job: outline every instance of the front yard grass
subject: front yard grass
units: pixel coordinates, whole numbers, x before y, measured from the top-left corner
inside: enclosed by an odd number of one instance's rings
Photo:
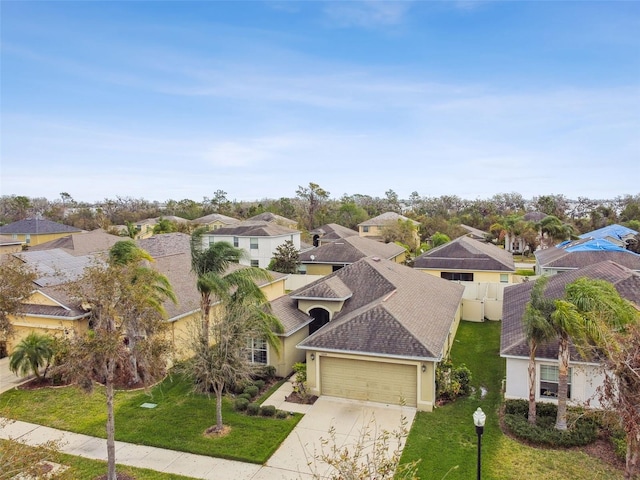
[[[482,478],[494,480],[537,480],[541,478],[553,478],[557,480],[582,480],[623,479],[622,472],[577,450],[557,450],[528,447],[504,435],[500,429],[498,411],[501,401],[501,382],[505,375],[505,363],[499,356],[500,322],[487,322],[481,323],[461,322],[452,352],[452,358],[455,365],[466,364],[472,372],[472,384],[476,391],[472,396],[435,409],[432,413],[418,412],[407,441],[402,458],[402,463],[421,459],[418,472],[420,478],[424,480],[451,480],[476,478],[477,454],[477,438],[471,415],[480,406],[488,416],[482,440]],[[483,398],[481,387],[487,390]]]
[[[210,438],[203,435],[204,430],[215,423],[215,399],[192,392],[190,383],[176,375],[169,377],[147,393],[141,391],[131,392],[117,392],[115,398],[116,426],[116,440],[217,457],[262,464],[271,456],[301,418],[298,413],[286,419],[250,416],[234,411],[230,399],[225,399],[223,405],[224,424],[231,427],[229,434],[220,438]],[[29,422],[102,438],[106,438],[106,411],[104,389],[98,385],[93,394],[87,395],[77,388],[72,386],[60,388],[46,388],[38,390],[12,390],[0,395],[0,416]],[[140,407],[144,403],[155,403],[158,407],[150,409]]]

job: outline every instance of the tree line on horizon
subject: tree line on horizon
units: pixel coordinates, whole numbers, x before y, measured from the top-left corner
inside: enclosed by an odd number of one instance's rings
[[[297,221],[301,230],[308,231],[323,224],[334,223],[357,230],[358,224],[386,212],[396,212],[420,223],[419,233],[423,242],[439,232],[453,239],[465,233],[459,225],[466,225],[489,233],[493,240],[501,241],[505,232],[525,229],[523,218],[526,213],[536,213],[557,218],[569,237],[617,223],[625,225],[635,230],[640,230],[640,193],[633,195],[627,194],[611,199],[601,200],[582,197],[572,200],[561,194],[542,195],[527,199],[517,192],[495,194],[491,198],[470,200],[454,195],[430,197],[414,192],[406,199],[402,199],[391,189],[382,197],[359,194],[345,195],[337,199],[330,197],[330,193],[311,181],[307,186],[299,186],[294,196],[250,201],[229,200],[225,191],[216,189],[211,197],[204,197],[201,202],[190,199],[175,200],[171,199],[163,203],[130,197],[117,197],[92,204],[75,201],[69,193],[63,191],[58,199],[50,200],[43,197],[32,198],[16,195],[4,195],[0,197],[0,225],[35,216],[52,220],[86,230],[102,228],[108,231],[115,226],[120,226],[150,218],[177,216],[189,220],[216,213],[243,220],[265,212],[270,212]],[[189,231],[190,226],[165,223],[170,231]]]

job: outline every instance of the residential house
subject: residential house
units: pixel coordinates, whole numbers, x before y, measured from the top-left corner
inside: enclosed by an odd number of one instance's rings
[[[477,240],[485,242],[487,237],[490,234],[486,232],[476,228],[463,224],[461,224],[460,227],[467,231],[467,236],[474,239],[475,240]]]
[[[552,275],[562,272],[574,270],[606,260],[615,262],[632,270],[640,272],[640,254],[635,253],[605,239],[582,238],[577,240],[563,242],[557,246],[535,252],[536,263],[535,272],[541,275]]]
[[[34,294],[25,302],[25,312],[23,316],[10,319],[16,334],[0,343],[9,354],[18,342],[32,331],[44,333],[69,335],[86,331],[88,327],[88,312],[78,303],[70,299],[64,288],[65,284],[80,277],[85,268],[104,258],[110,245],[102,251],[97,246],[91,247],[81,242],[93,237],[84,233],[80,238],[73,238],[74,249],[68,248],[57,248],[43,249],[14,254],[14,260],[24,262],[37,269],[38,277],[34,283]],[[200,319],[200,296],[196,286],[196,278],[191,268],[190,236],[182,233],[157,234],[137,242],[139,246],[148,252],[154,259],[150,266],[167,277],[171,284],[178,300],[177,304],[168,301],[164,306],[167,313],[167,321],[170,327],[167,332],[172,342],[174,357],[181,358],[188,355],[189,338],[194,329],[192,325]],[[285,294],[284,283],[286,275],[271,271],[271,279],[258,282],[269,301]],[[230,266],[231,270],[245,267],[235,264]],[[80,254],[81,249],[92,252]],[[99,239],[99,231],[93,238]]]
[[[65,236],[30,248],[29,251],[40,251],[45,250],[60,249],[68,253],[73,256],[85,255],[109,250],[116,242],[124,240],[124,238],[119,236],[110,234],[101,229],[97,229],[89,232],[77,233]]]
[[[287,240],[291,241],[297,250],[301,249],[300,232],[278,224],[264,221],[255,221],[247,220],[232,226],[219,228],[202,235],[205,248],[213,243],[225,241],[236,247],[244,249],[246,253],[246,257],[240,261],[241,264],[263,268],[267,268],[278,246],[284,244]]]
[[[383,241],[385,228],[389,228],[390,225],[396,224],[400,221],[405,222],[409,222],[415,227],[414,244],[419,245],[419,240],[418,228],[421,223],[394,212],[386,212],[359,224],[358,225],[360,236],[370,238],[379,241]]]
[[[82,230],[78,228],[39,218],[31,218],[0,226],[0,235],[10,236],[14,240],[19,240],[28,246],[38,245],[70,234],[82,232]]]
[[[5,254],[20,252],[22,250],[23,242],[22,240],[15,239],[11,236],[5,235],[0,235],[0,255]]]
[[[528,399],[529,392],[528,381],[528,373],[529,349],[522,322],[526,304],[530,299],[534,282],[527,282],[509,287],[504,292],[504,311],[501,329],[501,343],[500,354],[506,361],[506,376],[505,397],[509,399]],[[591,264],[581,268],[563,272],[549,277],[544,296],[550,299],[561,299],[564,295],[566,285],[582,277],[605,280],[613,284],[622,297],[640,307],[640,274],[612,261],[605,261]],[[599,404],[596,393],[603,380],[603,373],[598,362],[592,359],[585,359],[580,356],[575,347],[570,345],[569,400],[570,404],[578,405],[588,403],[596,408]],[[557,400],[558,384],[558,340],[553,340],[539,345],[536,352],[536,401],[553,401]]]
[[[205,216],[194,219],[192,222],[194,224],[198,227],[205,227],[208,231],[212,231],[221,228],[234,225],[240,223],[238,219],[217,213],[213,213]]]
[[[361,259],[370,256],[377,257],[393,261],[397,263],[404,263],[406,256],[406,249],[391,242],[387,244],[356,235],[337,240],[306,251],[300,254],[301,270],[310,275],[327,275]]]
[[[447,357],[459,323],[463,286],[423,274],[403,265],[377,257],[366,257],[270,303],[274,311],[285,327],[285,332],[280,336],[282,356],[275,361],[270,349],[267,357],[280,374],[286,373],[294,362],[307,360],[307,383],[312,394],[332,396],[415,407],[431,412],[436,402],[435,373],[437,364]]]
[[[428,274],[452,281],[458,282],[465,286],[465,292],[462,307],[462,319],[471,321],[500,320],[502,313],[502,295],[505,286],[515,281],[515,266],[512,255],[504,250],[492,244],[476,240],[468,236],[462,236],[445,244],[427,251],[414,260],[414,268]]]
[[[358,236],[358,232],[338,224],[332,223],[323,225],[312,230],[308,233],[312,236],[313,247],[317,247],[353,236]]]
[[[613,224],[578,236],[581,239],[601,239],[606,240],[622,248],[626,248],[627,242],[635,237],[639,233],[631,228],[616,224]]]
[[[135,223],[136,232],[135,239],[143,239],[151,237],[154,233],[154,229],[161,220],[167,220],[173,223],[180,224],[188,224],[189,220],[177,216],[170,215],[166,216],[163,216],[145,219],[139,221]],[[127,232],[126,227],[120,229],[122,233],[126,234]]]

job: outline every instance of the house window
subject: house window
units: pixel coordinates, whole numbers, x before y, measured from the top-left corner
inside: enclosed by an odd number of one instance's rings
[[[267,344],[265,339],[260,339],[253,338],[248,340],[248,346],[249,358],[252,363],[256,364],[260,364],[267,365]]]
[[[540,386],[539,393],[541,398],[558,398],[559,370],[557,366],[553,365],[540,365]],[[571,397],[572,369],[569,367],[568,376],[568,391],[567,395],[570,400]]]
[[[363,228],[363,233],[368,233],[369,231],[369,226],[365,226],[361,227]]]
[[[209,247],[214,244],[214,238],[212,237],[208,237],[208,245]]]
[[[448,280],[457,281],[473,281],[474,277],[474,273],[458,272],[441,272],[441,278]]]
[[[239,242],[238,237],[233,237],[233,246],[237,248],[239,246]]]
[[[255,259],[252,259],[251,262],[251,267],[257,267],[261,266],[259,264],[259,260]]]
[[[250,249],[258,249],[258,239],[256,238],[250,238]]]
[[[25,240],[26,244],[30,244],[30,239],[31,241],[30,234],[26,234],[25,236]]]
[[[507,274],[500,274],[500,283],[508,283],[509,279],[509,275]]]

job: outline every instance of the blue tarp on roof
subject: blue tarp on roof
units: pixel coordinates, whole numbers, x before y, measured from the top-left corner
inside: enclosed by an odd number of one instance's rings
[[[633,254],[634,253],[613,243],[607,240],[601,239],[590,239],[590,240],[579,242],[581,241],[575,242],[575,245],[568,245],[564,247],[563,246],[564,250],[571,252],[582,251],[620,251]]]
[[[628,234],[635,235],[639,233],[632,229],[618,224],[614,224],[580,235],[579,238],[586,238],[603,239],[607,237],[622,239],[625,236],[630,235]]]

